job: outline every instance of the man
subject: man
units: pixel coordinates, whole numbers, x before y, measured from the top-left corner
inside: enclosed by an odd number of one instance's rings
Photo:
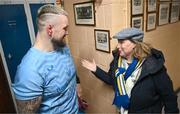
[[[18,67],[17,72],[15,78],[14,84],[12,84],[13,89],[17,101],[18,111],[21,113],[46,113],[57,114],[55,113],[64,114],[74,114],[78,112],[78,106],[76,88],[76,73],[75,68],[69,49],[64,42],[64,37],[68,34],[67,30],[68,26],[68,22],[67,13],[63,10],[56,6],[48,4],[50,5],[45,5],[41,7],[38,11],[37,20],[38,32],[36,38],[35,44],[27,53],[22,60],[20,65]]]

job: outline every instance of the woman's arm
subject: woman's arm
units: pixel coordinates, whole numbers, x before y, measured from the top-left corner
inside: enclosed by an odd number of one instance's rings
[[[179,111],[177,101],[177,96],[174,91],[173,89],[173,85],[171,80],[167,73],[166,69],[164,66],[161,71],[158,72],[158,75],[155,76],[153,80],[154,80],[157,90],[160,95],[163,102],[164,106],[165,113],[178,113]]]
[[[113,84],[113,78],[111,76],[112,70],[111,66],[109,72],[108,73],[103,70],[99,67],[97,66],[93,58],[93,62],[91,62],[87,60],[82,60],[81,63],[82,61],[82,66],[86,68],[92,72],[96,77],[108,84],[111,85]]]

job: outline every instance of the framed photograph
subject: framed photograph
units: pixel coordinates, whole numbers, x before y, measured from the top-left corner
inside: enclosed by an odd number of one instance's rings
[[[105,52],[110,53],[110,34],[109,30],[94,29],[95,41],[95,46],[96,50],[102,51]]]
[[[144,0],[131,0],[131,6],[132,4],[131,11],[132,15],[136,15],[143,14],[143,12],[144,6],[143,8],[144,4]]]
[[[178,2],[173,2],[171,5],[171,10],[170,19],[170,23],[173,23],[179,21],[180,11],[180,3]]]
[[[64,0],[56,0],[56,4],[59,5],[64,9]]]
[[[73,4],[74,10],[75,24],[78,25],[84,25],[95,26],[95,15],[94,6],[94,2],[84,2],[82,3],[77,3]]]
[[[143,31],[143,22],[144,24],[143,20],[143,16],[133,16],[131,19],[131,27],[137,28]]]
[[[147,12],[155,12],[157,7],[157,0],[147,0]]]
[[[156,12],[152,13],[148,13],[147,16],[146,29],[146,31],[149,31],[157,29],[156,28]]]
[[[161,25],[168,24],[169,20],[169,16],[170,4],[168,3],[160,3],[159,6],[159,14],[158,25]]]

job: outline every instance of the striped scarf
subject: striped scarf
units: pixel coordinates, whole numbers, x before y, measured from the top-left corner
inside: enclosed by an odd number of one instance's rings
[[[115,72],[115,79],[116,83],[115,88],[115,95],[114,99],[113,104],[120,108],[121,107],[125,108],[123,109],[128,109],[129,107],[129,97],[127,93],[127,90],[125,86],[125,83],[129,76],[131,76],[131,75],[134,71],[135,70],[141,66],[142,62],[142,60],[138,60],[137,58],[133,58],[133,60],[131,64],[130,63],[128,67],[126,70],[123,66],[122,68],[122,59],[123,58],[119,57],[118,62],[118,68]]]

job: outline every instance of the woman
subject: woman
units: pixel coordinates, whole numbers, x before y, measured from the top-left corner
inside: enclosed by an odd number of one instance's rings
[[[117,39],[118,41],[117,49],[113,51],[113,56],[114,58],[110,65],[110,69],[109,69],[108,73],[104,71],[96,65],[95,61],[91,62],[87,60],[82,60],[82,66],[88,69],[98,78],[108,84],[112,85],[114,89],[115,95],[114,99],[113,104],[117,106],[118,109],[120,109],[121,114],[134,113],[161,113],[163,106],[166,113],[177,113],[180,111],[177,107],[177,97],[174,92],[172,82],[166,71],[164,64],[164,58],[162,52],[157,50],[153,48],[149,45],[143,42],[144,33],[140,30],[135,28],[127,28],[117,33],[113,38]]]

